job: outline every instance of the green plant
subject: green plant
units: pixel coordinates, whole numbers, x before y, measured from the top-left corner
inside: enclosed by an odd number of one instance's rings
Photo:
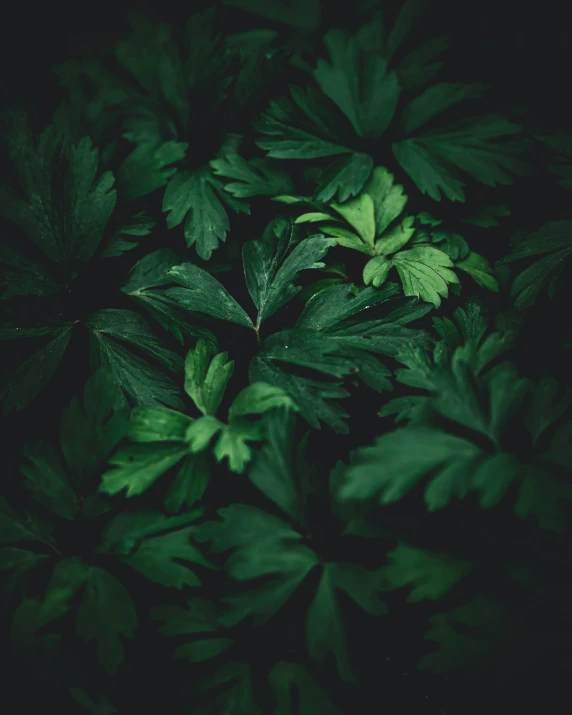
[[[439,691],[439,708],[469,714],[522,689],[522,707],[533,694],[533,682],[570,668],[570,535],[572,492],[572,418],[565,278],[572,250],[567,135],[516,123],[480,81],[461,82],[444,56],[449,41],[420,21],[427,4],[407,0],[395,12],[378,0],[362,0],[338,18],[327,3],[226,0],[177,24],[131,15],[129,32],[112,48],[56,67],[66,100],[43,111],[16,106],[1,114],[2,179],[0,185],[2,328],[6,368],[0,383],[6,461],[0,507],[0,598],[13,682],[34,683],[21,697],[23,713],[44,705],[104,715],[148,710],[239,715],[338,715],[371,711],[372,701],[391,712],[422,711],[422,696],[402,704],[401,674],[415,672],[419,689]],[[250,26],[253,17],[263,18],[270,26]]]

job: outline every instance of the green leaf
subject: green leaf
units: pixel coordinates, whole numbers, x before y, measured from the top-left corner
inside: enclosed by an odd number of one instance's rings
[[[187,143],[171,140],[166,142],[158,141],[146,141],[139,143],[121,164],[118,174],[119,185],[124,189],[126,198],[132,200],[144,197],[165,186],[177,172],[177,167],[172,165],[179,163],[184,159],[188,147]]]
[[[180,357],[163,346],[144,319],[134,311],[113,309],[108,309],[94,312],[86,324],[100,335],[124,341],[133,344],[171,371],[178,371],[182,369],[182,361]]]
[[[395,177],[383,167],[376,167],[362,192],[357,198],[351,199],[342,204],[331,203],[331,207],[349,223],[358,236],[346,228],[330,224],[326,224],[319,227],[326,234],[334,236],[340,245],[356,249],[370,255],[392,253],[405,245],[414,234],[413,224],[414,217],[406,217],[402,223],[387,231],[388,227],[400,216],[407,202],[407,197],[403,193],[403,186],[393,183]]]
[[[84,263],[94,255],[102,239],[103,233],[115,205],[116,195],[112,188],[114,181],[112,172],[105,172],[96,180],[98,165],[98,153],[88,137],[84,137],[76,144],[72,144],[59,134],[53,125],[48,126],[37,140],[32,129],[30,119],[24,112],[12,111],[4,114],[2,139],[14,168],[15,180],[14,186],[0,185],[0,213],[6,218],[16,223],[32,242],[52,261],[67,268]]]
[[[186,310],[203,313],[222,320],[230,321],[249,328],[253,327],[252,321],[245,312],[220,283],[207,272],[189,263],[185,263],[170,270],[168,274],[171,279],[183,287],[166,290],[167,296],[174,298],[180,306]]]
[[[439,307],[442,297],[448,297],[448,284],[454,284],[459,282],[458,278],[452,270],[453,263],[447,254],[431,246],[423,245],[398,253],[391,259],[381,256],[371,259],[364,269],[364,283],[379,286],[385,281],[390,270],[394,265],[398,272],[403,286],[405,295],[418,297]]]
[[[95,641],[98,660],[108,674],[114,674],[124,662],[124,649],[121,636],[132,639],[138,624],[136,610],[128,592],[122,584],[113,576],[97,566],[90,566],[84,593],[77,612],[76,631],[79,638],[85,642]]]
[[[32,522],[28,522],[17,514],[10,506],[3,495],[0,499],[0,544],[10,544],[40,541],[42,537]]]
[[[260,358],[254,358],[250,367],[250,376],[251,380],[267,382],[281,388],[291,396],[306,421],[315,429],[321,429],[320,421],[326,423],[336,432],[344,434],[349,431],[345,421],[349,415],[333,401],[350,396],[348,391],[342,387],[340,382],[311,379],[283,371],[271,360]]]
[[[128,431],[129,438],[136,442],[184,442],[186,431],[194,420],[181,412],[162,407],[154,406],[139,406],[131,409]]]
[[[500,265],[543,254],[547,254],[542,258],[518,273],[511,287],[511,295],[518,310],[530,308],[535,302],[539,294],[547,287],[550,297],[554,297],[556,286],[563,270],[569,264],[569,258],[572,253],[572,221],[555,221],[547,223],[527,238],[516,245],[510,253],[499,262]]]
[[[477,284],[491,291],[498,292],[499,289],[498,282],[489,263],[486,258],[472,251],[466,259],[455,263],[455,267],[471,275]]]
[[[364,51],[356,37],[349,37],[341,30],[333,29],[326,34],[324,41],[329,54],[330,62],[319,59],[313,74],[322,91],[337,105],[350,121],[357,135],[364,138],[379,138],[387,128],[395,112],[400,93],[400,86],[395,72],[388,71],[388,62],[380,55]]]
[[[257,140],[256,144],[267,152],[267,157],[279,159],[310,159],[352,153],[351,149],[339,143],[339,138],[345,134],[340,129],[340,123],[332,110],[335,106],[330,103],[319,90],[309,87],[290,86],[291,98],[284,97],[271,101],[268,108],[253,124],[254,128],[267,138]]]
[[[28,444],[22,452],[27,460],[21,467],[25,488],[30,496],[54,514],[66,519],[74,519],[80,517],[96,517],[107,511],[108,505],[96,495],[101,469],[110,453],[127,431],[127,416],[114,410],[115,387],[108,374],[98,371],[91,376],[86,383],[82,396],[75,396],[63,412],[60,425],[61,457],[55,446],[49,442]]]
[[[236,154],[230,154],[222,158],[211,161],[210,165],[216,175],[236,180],[225,184],[223,189],[239,199],[257,196],[273,196],[290,193],[294,190],[294,186],[288,174],[262,159],[253,159],[249,161]]]
[[[162,444],[152,443],[121,447],[108,462],[113,468],[103,474],[100,488],[102,492],[113,495],[126,490],[125,497],[130,497],[144,493],[148,489],[155,483],[157,479],[187,456],[190,450],[186,445],[168,443]]]
[[[285,236],[279,239],[274,250],[266,240],[249,242],[244,245],[243,252],[244,271],[249,292],[258,311],[257,325],[259,326],[268,318],[300,292],[301,288],[293,283],[299,273],[304,270],[321,268],[325,265],[320,260],[334,243],[331,239],[320,236],[312,236],[302,241],[286,256],[287,246]]]
[[[438,614],[431,617],[431,627],[424,638],[439,643],[439,650],[423,656],[418,667],[436,674],[454,671],[464,671],[468,677],[482,677],[487,671],[499,678],[519,667],[519,657],[515,662],[515,656],[522,647],[524,653],[528,652],[528,645],[522,637],[522,626],[513,613],[496,599],[489,595],[482,594],[450,612]]]
[[[481,455],[481,450],[468,440],[430,428],[413,426],[400,429],[377,438],[373,445],[359,451],[360,459],[348,469],[345,483],[341,486],[340,495],[341,500],[366,500],[378,495],[381,504],[387,504],[399,500],[429,473],[434,473],[433,482],[438,485],[425,495],[428,506],[433,509],[446,505],[453,495],[462,497],[468,490],[469,484],[466,474],[472,462]]]
[[[218,246],[220,241],[224,242],[229,228],[229,222],[226,210],[213,188],[212,180],[204,171],[192,173],[185,170],[179,170],[169,182],[163,198],[163,211],[168,213],[167,224],[170,229],[184,222],[184,233],[187,246],[196,245],[197,254],[204,260],[209,260],[213,252]]]
[[[193,527],[183,528],[164,534],[145,539],[132,555],[124,557],[124,561],[151,581],[158,583],[166,587],[180,589],[184,586],[200,586],[200,581],[194,572],[186,565],[178,562],[183,561],[207,566],[208,565],[198,548],[189,540]]]
[[[11,638],[19,648],[26,649],[33,645],[34,641],[42,638],[41,629],[60,618],[71,610],[73,599],[81,588],[88,577],[89,567],[80,557],[72,557],[58,561],[54,568],[46,590],[43,595],[25,599],[15,611],[11,627]],[[59,645],[60,637],[51,636],[52,645]]]
[[[495,141],[515,134],[520,130],[518,126],[497,115],[487,115],[474,119],[468,119],[447,130],[431,132],[392,143],[393,155],[402,168],[411,178],[422,193],[437,201],[441,200],[441,192],[451,201],[465,201],[461,171],[487,186],[512,183],[512,173],[520,174],[525,171],[525,164],[519,157],[523,153],[507,142],[502,143]]]
[[[253,415],[260,415],[277,408],[297,409],[292,400],[282,389],[264,383],[256,382],[241,391],[229,409],[227,426],[209,414],[195,421],[187,430],[186,438],[192,451],[196,453],[206,449],[214,436],[221,432],[214,448],[214,455],[218,462],[228,457],[230,470],[241,473],[252,457],[252,451],[247,442],[263,440],[263,431],[259,422],[254,422],[246,418]]]
[[[477,215],[462,219],[464,223],[481,227],[486,228],[497,226],[499,225],[497,218],[510,216],[512,211],[505,205],[496,204],[494,205],[485,206]]]
[[[104,257],[114,257],[122,255],[126,252],[133,249],[138,246],[137,239],[150,234],[157,223],[140,211],[132,217],[130,221],[127,221],[120,226],[106,243],[105,248],[101,255]]]
[[[21,473],[25,476],[24,485],[30,496],[53,513],[64,518],[72,520],[80,513],[80,499],[73,487],[55,447],[48,442],[27,446],[23,451],[23,456],[28,460],[21,468]]]
[[[374,206],[375,223],[377,236],[381,236],[395,219],[397,219],[403,211],[408,199],[404,193],[402,184],[394,184],[394,175],[389,172],[385,167],[380,166],[375,168],[365,190],[371,196]]]
[[[170,514],[175,514],[185,507],[190,507],[203,497],[210,480],[210,469],[204,454],[197,454],[187,456],[174,478],[166,494],[164,503],[166,511]]]
[[[227,425],[223,427],[214,448],[214,456],[219,462],[228,457],[229,467],[231,471],[239,473],[243,472],[246,465],[252,458],[253,454],[248,442],[262,440],[262,434],[260,425],[243,420],[233,420]]]
[[[433,118],[460,102],[470,99],[482,98],[487,89],[487,85],[475,84],[441,82],[428,87],[423,93],[412,100],[405,106],[401,114],[399,129],[404,136],[417,130]]]
[[[337,195],[337,202],[342,203],[359,194],[370,176],[373,169],[373,160],[370,155],[361,153],[353,153],[339,159],[328,165],[318,178],[317,185],[314,195],[315,200],[321,202],[329,202]]]
[[[484,340],[479,344],[472,336],[451,355],[444,351],[444,341],[435,347],[435,366],[418,350],[404,351],[400,359],[407,362],[410,370],[397,372],[398,381],[431,392],[404,415],[411,425],[380,436],[373,445],[358,451],[340,491],[341,501],[378,499],[382,503],[390,503],[401,498],[422,480],[426,480],[425,502],[429,510],[443,508],[455,497],[462,498],[471,491],[479,493],[481,507],[490,508],[498,504],[514,484],[517,497],[514,509],[519,518],[533,517],[541,527],[562,533],[566,529],[568,502],[572,502],[572,488],[561,470],[569,470],[569,422],[562,423],[563,441],[560,446],[555,434],[550,447],[544,452],[535,452],[534,447],[539,431],[556,425],[569,408],[567,395],[557,402],[555,384],[541,382],[533,391],[530,381],[519,378],[513,364],[505,363],[486,369],[507,347],[500,334],[492,334]],[[516,455],[505,449],[506,434],[518,434],[521,447]],[[531,417],[540,404],[546,417],[543,427]],[[520,449],[525,449],[528,455],[525,464],[519,458]],[[526,445],[526,431],[532,436],[532,444]],[[453,433],[459,426],[466,438]],[[489,440],[489,446],[482,442],[483,436]],[[391,413],[391,402],[385,413]]]
[[[117,444],[125,435],[128,425],[127,416],[120,412],[114,410],[115,394],[115,386],[111,377],[103,371],[95,371],[86,382],[82,395],[75,396],[63,411],[60,426],[60,434],[61,448],[73,483],[77,489],[85,495],[95,488],[102,464]]]
[[[26,255],[20,251],[17,237],[4,236],[0,251],[0,286],[3,299],[7,301],[16,296],[28,296],[33,295],[41,297],[46,297],[57,293],[62,289],[61,280],[54,272],[54,265],[43,265],[41,256]]]
[[[195,509],[178,515],[167,516],[160,512],[144,510],[120,512],[112,521],[108,523],[102,535],[98,552],[117,555],[121,557],[128,557],[133,554],[145,539],[179,527],[187,527],[202,514],[202,509]]]
[[[223,398],[229,380],[232,374],[234,366],[234,361],[227,361],[228,353],[219,353],[209,363],[209,356],[207,344],[202,340],[197,342],[195,350],[188,351],[185,364],[185,391],[203,415],[215,415]]]
[[[119,390],[116,400],[116,405],[125,406],[130,402],[136,404],[163,404],[175,407],[181,406],[179,389],[173,381],[157,368],[120,345],[115,339],[125,340],[132,343],[173,371],[182,368],[182,361],[177,355],[161,346],[157,339],[140,316],[130,311],[118,310],[104,310],[93,314],[89,320],[91,363],[96,368],[102,368],[112,376]]]
[[[296,467],[302,472],[299,456],[294,453],[294,433],[295,421],[291,410],[277,410],[269,414],[265,422],[266,444],[258,451],[256,459],[248,474],[250,481],[289,517],[301,524],[304,520],[304,512],[303,499],[294,476]]]
[[[139,302],[163,328],[173,334],[178,341],[183,344],[188,337],[206,340],[211,348],[216,349],[216,342],[212,333],[204,327],[191,325],[185,312],[179,308],[175,300],[168,298],[165,294],[165,290],[159,290],[173,281],[167,274],[169,270],[181,262],[180,254],[170,249],[159,249],[150,253],[143,258],[131,269],[128,280],[121,290]]]
[[[338,563],[329,563],[324,566],[316,593],[308,612],[307,629],[307,645],[310,656],[316,660],[321,660],[329,653],[333,653],[338,670],[343,680],[352,682],[355,678],[348,656],[348,649],[342,615],[338,599],[338,591],[343,591],[361,608],[368,613],[376,616],[387,613],[386,604],[377,597],[380,590],[380,571],[371,572],[356,564]]]
[[[355,230],[365,245],[373,249],[376,232],[374,206],[371,196],[367,193],[362,193],[356,198],[343,204],[338,204],[334,203],[330,206],[345,219]]]
[[[188,608],[183,608],[176,606],[162,606],[151,609],[151,619],[165,623],[157,629],[163,636],[194,636],[193,640],[188,641],[176,648],[173,654],[174,658],[187,658],[193,663],[208,661],[226,650],[233,645],[233,639],[225,637],[226,632],[218,623],[218,614],[213,602],[199,598],[195,597],[188,600]]]
[[[230,421],[248,415],[261,415],[273,409],[279,408],[296,409],[293,402],[283,390],[262,382],[255,382],[242,390],[235,399],[229,409],[228,416]]]
[[[472,570],[473,566],[471,562],[456,559],[447,554],[420,549],[405,543],[400,543],[394,550],[388,553],[390,564],[382,568],[381,572],[384,590],[394,590],[410,585],[412,589],[408,597],[408,602],[416,602],[426,599],[437,600],[442,598],[448,593]]]
[[[551,253],[563,249],[567,249],[572,250],[571,244],[572,226],[572,222],[563,220],[549,222],[545,224],[538,230],[534,232],[524,240],[518,243],[514,248],[500,263],[514,262],[521,259],[539,255],[546,253]]]
[[[186,432],[186,439],[192,452],[196,453],[200,452],[208,447],[213,437],[221,431],[226,426],[221,421],[212,416],[203,416],[193,422]]]
[[[302,537],[286,522],[257,508],[241,504],[235,504],[218,510],[217,514],[222,521],[208,522],[200,527],[197,537],[200,541],[209,541],[214,553],[235,550],[227,561],[226,567],[230,576],[240,581],[246,581],[264,576],[275,576],[273,580],[258,590],[256,599],[251,592],[244,596],[235,597],[229,596],[224,599],[233,607],[222,619],[229,624],[238,622],[248,615],[254,616],[254,626],[265,622],[284,605],[318,561],[316,555],[301,543]]]
[[[231,608],[223,617],[224,623],[231,625],[251,616],[255,626],[265,623],[288,601],[314,567],[321,563],[316,554],[301,543],[301,535],[283,520],[250,506],[236,504],[217,511],[222,521],[208,523],[200,528],[199,539],[211,542],[214,552],[233,550],[226,563],[226,569],[233,579],[246,582],[272,576],[264,583],[225,598]],[[360,566],[343,563],[328,563],[323,566],[320,582],[308,608],[306,632],[307,644],[310,656],[320,661],[328,652],[334,653],[340,673],[345,680],[352,680],[352,674],[348,659],[344,624],[338,601],[338,591],[343,591],[362,609],[376,616],[386,611],[385,604],[379,600],[379,573],[368,571]]]

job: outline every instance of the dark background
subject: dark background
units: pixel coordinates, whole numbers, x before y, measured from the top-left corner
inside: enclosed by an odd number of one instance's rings
[[[529,124],[543,132],[570,127],[572,106],[570,75],[571,66],[569,23],[565,4],[554,0],[520,7],[515,4],[483,0],[472,4],[447,0],[436,0],[426,22],[426,35],[450,34],[451,50],[448,58],[449,78],[487,82],[494,86],[489,101],[509,105],[526,117]],[[152,4],[104,3],[48,4],[40,6],[17,3],[3,14],[0,44],[1,59],[0,63],[2,102],[24,101],[46,109],[47,121],[60,96],[50,68],[71,56],[88,54],[116,41],[127,26],[125,14],[128,9],[142,10],[161,20],[182,21],[193,11],[215,4],[211,2],[184,3],[168,1],[153,9]],[[485,702],[478,691],[464,692],[450,679],[440,681],[416,673],[405,648],[402,653],[392,653],[384,678],[394,680],[390,706],[382,685],[370,712],[434,714],[446,711],[447,715],[468,715],[477,701],[490,712],[516,711],[523,706],[518,693],[503,693],[504,701]],[[351,3],[327,7],[327,24],[348,27]],[[530,210],[536,212],[539,221],[567,217],[568,207],[562,205],[562,217],[540,199]],[[246,26],[266,26],[265,20],[255,21],[237,12],[228,11],[229,30],[238,31],[240,21]],[[543,688],[539,682],[537,707],[550,707],[556,683],[552,681]]]
[[[516,3],[488,0],[471,3],[451,0],[433,0],[431,11],[424,21],[428,35],[451,33],[455,65],[468,81],[473,73],[480,81],[491,82],[517,103],[523,104],[541,120],[569,125],[570,90],[567,84],[570,74],[570,35],[566,4],[555,0],[538,3]],[[53,63],[113,41],[126,26],[125,11],[131,9],[147,12],[160,19],[181,21],[193,11],[219,3],[202,0],[188,3],[167,0],[160,3],[95,2],[91,3],[12,3],[2,18],[2,89],[6,96],[35,96],[39,102],[51,99],[50,68]],[[351,3],[324,2],[327,18],[345,28],[352,18]],[[246,17],[229,10],[229,28],[236,29],[237,16]]]

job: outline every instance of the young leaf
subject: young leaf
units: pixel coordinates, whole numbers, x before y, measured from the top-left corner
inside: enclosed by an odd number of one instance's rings
[[[459,282],[458,278],[451,269],[454,265],[449,256],[442,251],[431,246],[423,245],[398,253],[390,259],[382,255],[371,259],[364,268],[363,274],[366,285],[372,283],[377,287],[384,283],[393,266],[397,269],[402,283],[405,295],[417,297],[432,303],[438,308],[441,303],[441,297],[448,297],[448,284],[455,284]]]
[[[223,398],[229,380],[232,374],[234,365],[233,361],[227,361],[228,353],[221,353],[217,355],[209,362],[208,348],[203,340],[197,342],[195,349],[187,353],[185,365],[185,390],[203,415],[215,415]]]

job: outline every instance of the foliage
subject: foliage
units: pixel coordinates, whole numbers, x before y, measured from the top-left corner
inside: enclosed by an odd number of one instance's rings
[[[130,14],[127,31],[110,47],[56,67],[65,99],[57,107],[8,106],[0,118],[1,311],[5,369],[0,381],[6,459],[0,505],[0,589],[10,688],[16,682],[23,713],[53,704],[56,710],[104,715],[142,711],[239,715],[334,715],[369,712],[373,701],[389,712],[425,712],[434,690],[440,712],[483,712],[509,693],[514,711],[528,704],[535,684],[570,669],[570,550],[572,487],[571,345],[565,311],[571,250],[569,133],[534,125],[501,98],[507,85],[488,86],[460,64],[461,50],[439,32],[441,14],[417,0],[393,8],[381,0],[360,0],[340,12],[319,1],[222,0],[173,23]],[[408,673],[422,692],[404,697],[399,684]]]

